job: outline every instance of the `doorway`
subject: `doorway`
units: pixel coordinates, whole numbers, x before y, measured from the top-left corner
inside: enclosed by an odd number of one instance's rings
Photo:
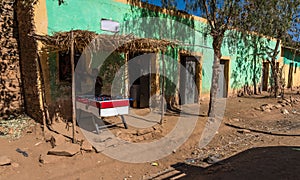
[[[220,62],[219,71],[220,69],[219,75],[218,86],[217,97],[220,98],[227,98],[228,94],[229,75],[229,60],[225,60],[221,59]]]
[[[133,53],[129,55],[130,66],[128,67],[129,73],[129,84],[131,85],[130,90],[130,98],[132,98],[131,106],[135,108],[145,108],[149,107],[149,103],[151,88],[151,63],[155,58],[155,54],[151,53],[149,54],[141,52],[137,52],[139,53]]]
[[[289,67],[288,82],[287,88],[292,88],[293,84],[293,70],[294,64],[292,63],[290,63]]]
[[[183,55],[180,55],[180,63],[182,68],[180,68],[180,98],[179,103],[182,104],[191,104],[198,103],[200,86],[200,83],[197,82],[200,81],[199,73],[200,62],[199,64],[200,57]]]
[[[262,82],[262,91],[266,91],[268,90],[268,86],[269,72],[269,62],[263,62],[263,67]]]

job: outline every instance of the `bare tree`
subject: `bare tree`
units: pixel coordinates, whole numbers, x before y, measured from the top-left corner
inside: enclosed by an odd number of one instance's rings
[[[244,1],[234,0],[185,0],[186,5],[187,9],[195,11],[200,12],[201,16],[205,17],[207,20],[208,30],[213,39],[212,45],[214,50],[214,55],[212,79],[210,93],[210,100],[208,114],[209,117],[216,117],[216,105],[218,85],[219,75],[219,70],[220,60],[222,56],[221,49],[224,37],[225,37],[225,32],[233,27],[240,16]]]
[[[280,45],[285,44],[292,39],[299,35],[300,31],[299,21],[300,11],[300,1],[296,0],[284,1],[286,0],[247,0],[243,9],[242,15],[242,19],[238,25],[244,32],[251,31],[255,31],[259,35],[265,35],[270,37],[275,38],[276,44],[265,47],[264,51],[265,51],[268,57],[265,59],[271,64],[272,78],[272,86],[273,92],[275,97],[277,97],[279,88],[279,79],[280,77],[279,68],[277,65],[277,58],[280,51]]]

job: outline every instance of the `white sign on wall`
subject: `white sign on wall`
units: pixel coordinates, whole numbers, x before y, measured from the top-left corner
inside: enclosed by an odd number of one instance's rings
[[[101,19],[101,23],[100,21],[101,26],[101,30],[113,32],[119,32],[120,23],[119,22],[107,19]]]

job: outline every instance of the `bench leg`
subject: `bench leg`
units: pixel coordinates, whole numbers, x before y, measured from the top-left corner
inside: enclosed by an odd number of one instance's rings
[[[97,134],[101,133],[99,131],[99,127],[95,120],[94,115],[92,115],[92,121],[96,129]]]
[[[125,129],[128,129],[128,127],[126,123],[125,119],[123,115],[121,115],[122,122],[124,126]]]

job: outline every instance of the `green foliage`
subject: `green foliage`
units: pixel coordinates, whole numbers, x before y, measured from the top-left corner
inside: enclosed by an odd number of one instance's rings
[[[260,34],[266,35],[274,38],[279,39],[284,42],[290,41],[293,39],[299,38],[300,26],[299,27],[300,18],[299,20],[300,12],[300,0],[291,0],[287,1],[283,0],[248,0],[244,8],[239,25],[239,28],[250,31],[254,31]]]
[[[124,59],[121,55],[116,53],[113,53],[107,57],[104,62],[100,69],[99,74],[99,75],[103,80],[103,93],[105,94],[109,94],[111,93],[115,95],[119,95],[121,93],[117,91],[121,89],[122,89],[123,81],[121,77],[123,77],[123,74],[119,74],[124,72],[119,72],[121,67],[124,65]],[[112,86],[113,82],[115,86],[119,86],[118,88],[116,87],[112,88]],[[112,92],[109,91],[111,90]]]

